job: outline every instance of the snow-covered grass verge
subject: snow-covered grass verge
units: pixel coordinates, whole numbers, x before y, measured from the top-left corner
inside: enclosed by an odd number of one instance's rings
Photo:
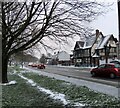
[[[16,84],[2,85],[2,108],[21,108],[25,107],[30,108],[45,108],[43,107],[48,108],[65,108],[62,106],[64,106],[62,102],[61,101],[52,99],[49,94],[44,93],[38,90],[35,86],[35,85],[30,86],[32,85],[29,84],[25,82],[27,81],[23,79],[16,74],[9,74],[8,77],[9,77],[9,81],[13,81],[13,80],[17,82]],[[29,83],[32,83],[32,80],[29,80]]]
[[[11,81],[7,83],[1,84],[0,85],[13,85],[17,83],[15,80],[13,81]]]
[[[32,80],[27,78],[28,77],[24,77],[22,74],[18,74],[22,79],[27,80],[28,83],[35,87],[39,90],[46,93],[47,94],[51,95],[49,96],[55,99],[58,99],[62,101],[65,105],[69,103],[65,100],[64,96],[65,98],[65,95],[63,94],[58,93],[54,93],[51,91],[42,87],[36,85],[38,84],[36,83]]]
[[[96,65],[95,67],[87,66],[86,67],[80,66],[82,67],[73,65],[68,66],[60,65],[47,65],[49,66],[58,67],[67,68],[65,67],[70,68],[83,69],[91,69],[97,67]]]
[[[51,98],[52,98],[56,100],[56,99],[61,101],[64,105],[66,105],[70,104],[70,101],[65,99],[65,95],[61,93],[53,92],[51,90],[43,88],[44,87],[41,87],[31,79],[27,79],[29,78],[23,76],[22,74],[18,74],[22,79],[27,80],[27,82],[31,84],[31,85],[35,87],[39,90],[46,93],[47,94],[49,94]],[[78,103],[74,103],[75,106],[79,105],[80,106],[86,106],[82,104],[81,104],[77,102]]]

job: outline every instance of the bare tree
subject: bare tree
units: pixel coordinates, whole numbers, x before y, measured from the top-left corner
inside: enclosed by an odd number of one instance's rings
[[[39,62],[45,64],[46,62],[46,57],[43,53],[39,61],[41,61]]]
[[[41,44],[45,46],[48,46],[48,44],[46,45],[45,39],[52,40],[56,40],[56,43],[66,40],[68,39],[66,38],[72,38],[77,35],[82,36],[88,33],[88,28],[87,28],[82,24],[85,22],[89,22],[95,19],[98,15],[102,13],[103,12],[99,10],[104,6],[94,1],[93,2],[77,0],[39,0],[39,2],[21,2],[23,3],[17,2],[3,2],[1,3],[2,11],[2,83],[4,83],[8,82],[7,75],[7,67],[10,56],[21,51],[26,50],[27,50],[39,42]]]

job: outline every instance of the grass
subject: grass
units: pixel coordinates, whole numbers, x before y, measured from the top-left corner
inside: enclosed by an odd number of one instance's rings
[[[35,73],[31,72],[26,72],[28,73],[22,73],[22,75],[28,78],[33,80],[35,82],[40,86],[44,88],[49,89],[54,92],[62,93],[66,95],[66,97],[65,98],[71,101],[71,105],[70,103],[67,108],[73,108],[73,106],[74,102],[78,102],[84,104],[86,104],[86,107],[83,108],[85,108],[91,106],[93,107],[91,108],[115,108],[120,107],[120,102],[117,98],[100,93],[96,92],[95,92],[84,86],[79,86],[79,87],[70,83],[64,81],[53,79],[55,78],[50,78],[45,76],[39,75]],[[37,107],[42,108],[64,108],[64,105],[58,100],[54,100],[49,97],[50,96],[46,94],[37,90],[35,87],[33,87],[26,83],[26,81],[22,79],[16,74],[12,74],[8,74],[8,77],[9,81],[15,80],[16,82],[17,80],[17,84],[13,85],[3,86],[2,89],[2,100],[3,108],[7,108],[9,107],[13,108],[13,105],[15,108],[19,106],[21,107],[25,106],[35,108]],[[20,67],[16,67],[14,68],[13,67],[9,68],[9,70],[10,73],[12,72],[14,73],[14,69],[15,71],[16,69],[17,73],[23,71],[23,69],[18,68]]]
[[[2,104],[2,86],[0,84],[0,108],[1,108]]]
[[[2,88],[2,102],[3,108],[5,108],[9,107],[13,108],[13,106],[15,107],[19,107],[17,106],[22,107],[29,106],[33,108],[35,107],[39,107],[38,106],[42,108],[43,107],[45,106],[46,108],[50,107],[48,108],[58,108],[58,105],[61,108],[63,107],[63,104],[59,101],[55,101],[48,96],[50,95],[44,94],[45,93],[39,91],[35,88],[26,83],[25,81],[16,75],[9,75],[9,80],[16,80],[18,83],[14,85],[4,86]]]
[[[34,80],[36,82],[40,84],[40,86],[44,87],[45,88],[49,89],[53,91],[57,91],[57,92],[65,94],[67,99],[71,100],[71,103],[76,102],[78,102],[89,105],[90,106],[108,106],[112,108],[114,107],[112,106],[120,106],[120,102],[117,98],[110,96],[101,93],[95,92],[84,86],[79,86],[79,87],[63,81],[57,80],[53,78],[51,78],[44,76],[33,73],[24,73],[23,75],[29,78]]]

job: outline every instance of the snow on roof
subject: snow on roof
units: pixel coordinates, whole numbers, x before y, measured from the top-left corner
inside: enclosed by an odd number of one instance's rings
[[[57,57],[60,61],[64,60],[62,61],[66,61],[70,60],[70,54],[69,54],[65,51],[61,51],[59,52],[51,57],[53,58],[51,59],[56,59]]]
[[[70,60],[70,53],[69,55],[66,51],[62,51],[58,53],[58,58],[60,61],[64,60],[62,61],[69,60]]]
[[[96,53],[91,57],[96,58],[94,57],[99,57]]]
[[[93,45],[89,46],[84,46],[83,49],[91,48],[92,46]]]
[[[103,38],[101,38],[98,44],[95,49],[101,49],[99,48],[102,42],[103,42]]]
[[[91,48],[94,43],[96,40],[96,34],[91,35],[90,37],[86,38],[85,42],[81,41],[78,41],[76,42],[78,45],[80,47],[76,49],[81,49],[79,48],[83,49]],[[98,44],[97,42],[94,44],[97,44],[96,47],[95,49],[101,49],[105,47],[103,46],[105,46],[112,35],[103,36],[103,35],[100,34],[99,36],[100,40],[99,39]],[[101,38],[100,36],[101,35]]]
[[[111,36],[112,35],[106,35],[108,36],[104,36],[103,41],[102,39],[100,44],[99,47],[96,48],[99,49],[104,48],[104,47],[108,41]]]
[[[84,41],[77,41],[76,44],[77,44],[79,48],[83,48],[84,44]]]
[[[90,46],[88,47],[92,46],[95,41],[96,37],[95,33],[94,35],[93,35],[86,39],[84,46],[85,47]]]

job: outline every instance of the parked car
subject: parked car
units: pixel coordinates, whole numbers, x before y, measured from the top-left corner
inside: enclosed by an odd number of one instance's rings
[[[93,77],[99,75],[106,76],[110,76],[108,77],[113,78],[120,77],[120,65],[118,64],[111,63],[107,64],[102,64],[100,65],[96,68],[91,69],[91,71],[90,72]]]
[[[35,64],[30,65],[33,67],[37,67],[39,65]]]
[[[28,66],[32,66],[32,64],[28,64]]]
[[[45,69],[45,65],[44,64],[40,64],[36,67],[39,69]]]
[[[32,63],[29,63],[28,66],[32,66]]]

